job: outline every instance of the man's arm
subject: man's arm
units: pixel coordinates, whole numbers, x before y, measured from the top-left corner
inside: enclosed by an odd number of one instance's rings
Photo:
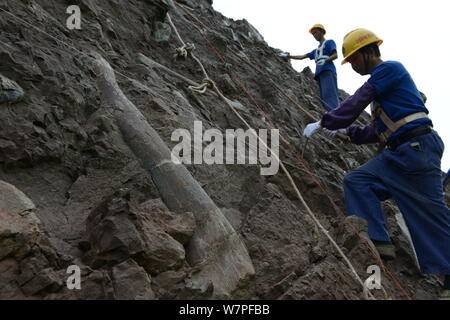
[[[356,91],[354,95],[350,96],[344,101],[341,103],[339,107],[332,110],[324,114],[321,121],[321,125],[326,128],[330,130],[336,130],[342,128],[346,128],[352,124],[364,110],[376,97],[376,92],[374,87],[368,82],[367,82]]]
[[[329,62],[331,62],[336,59],[338,58],[338,56],[337,51],[333,51],[332,55],[324,61]]]
[[[347,128],[347,134],[350,138],[352,143],[361,144],[375,143],[379,141],[379,137],[375,128],[372,124],[364,127],[354,126],[350,126],[363,111],[368,104],[376,98],[376,92],[374,87],[370,83],[366,82],[363,86],[358,89],[355,94],[347,98],[339,107],[324,114],[321,121],[322,126],[330,130],[335,130],[341,128]]]
[[[289,55],[288,57],[289,59],[302,60],[308,58],[308,56],[306,53],[305,55],[301,55],[293,56]]]

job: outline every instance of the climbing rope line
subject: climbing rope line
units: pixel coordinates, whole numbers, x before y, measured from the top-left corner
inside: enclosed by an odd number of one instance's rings
[[[297,150],[280,134],[281,137],[293,154],[294,156],[303,166],[328,199],[337,212],[339,212],[342,216],[347,217],[336,204],[320,182],[316,178],[314,174],[312,174],[309,165],[299,155]],[[389,277],[393,280],[396,285],[405,295],[410,300],[412,299],[409,294],[399,281],[372,249],[367,242],[367,241],[358,231],[354,225],[347,221],[345,222],[351,226],[351,227],[374,258],[378,260],[383,269]],[[231,72],[234,78],[237,79],[237,83],[246,93],[258,109],[266,115],[266,117],[272,125],[274,127],[273,123],[264,111],[259,105],[254,98],[248,91],[234,72]],[[284,92],[273,80],[269,78],[274,83],[276,88],[281,92],[293,103],[309,117],[314,121],[315,121],[314,117]],[[200,32],[202,36],[209,45],[219,59],[224,63],[226,63],[226,61],[220,53],[204,34]],[[183,10],[188,17],[198,22],[206,29],[208,29],[200,20],[189,12],[180,4],[175,1],[174,3]],[[248,63],[262,74],[263,73],[257,66],[246,61]],[[191,24],[195,25],[195,22],[191,20]],[[244,62],[246,60],[238,55]],[[197,26],[196,30],[200,30]]]
[[[292,177],[287,169],[274,151],[270,148],[267,145],[255,132],[256,132],[234,107],[226,97],[222,93],[215,83],[210,80],[212,84],[212,87],[219,96],[230,108],[235,114],[247,127],[255,136],[262,145],[268,150],[270,150],[271,155],[275,157],[284,172],[302,204],[311,218],[336,249],[348,266],[356,279],[361,284],[366,299],[375,299],[371,292],[367,290],[366,286],[359,276],[354,267],[350,261],[326,229],[320,222],[309,207],[300,192]],[[199,65],[204,73],[205,79],[210,79],[202,63],[195,55],[192,51],[188,53]],[[174,30],[178,30],[171,20],[169,13],[167,15],[169,23]],[[183,46],[185,45],[182,39],[179,35],[178,31],[175,32]]]

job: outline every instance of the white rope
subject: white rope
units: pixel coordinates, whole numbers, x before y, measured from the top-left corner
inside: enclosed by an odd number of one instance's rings
[[[204,94],[208,88],[213,88],[214,84],[214,83],[211,79],[207,78],[205,78],[202,82],[202,84],[198,86],[189,86],[188,88],[191,90],[200,94]]]
[[[187,43],[181,47],[176,49],[176,53],[174,54],[174,58],[181,57],[185,59],[187,58],[189,52],[195,50],[195,45],[191,43]]]

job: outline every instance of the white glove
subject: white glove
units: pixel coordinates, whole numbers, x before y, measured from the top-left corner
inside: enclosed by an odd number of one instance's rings
[[[317,122],[308,124],[305,128],[303,134],[305,137],[309,138],[316,133],[321,129],[321,124],[320,126],[321,121],[319,121]]]
[[[338,133],[340,134],[347,135],[347,129],[343,128],[343,129],[334,130],[330,130],[326,128],[322,128],[323,132],[328,136],[331,137],[335,137]]]
[[[284,58],[290,57],[288,56],[291,55],[287,52],[281,52],[283,53],[278,53],[278,56]]]

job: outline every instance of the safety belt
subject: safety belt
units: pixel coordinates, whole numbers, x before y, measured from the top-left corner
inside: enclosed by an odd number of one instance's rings
[[[328,40],[326,40],[316,49],[315,56],[315,61],[317,65],[319,62],[320,61],[328,58],[330,57],[325,55],[324,56],[323,51],[325,44]]]
[[[413,121],[424,118],[428,118],[428,115],[424,112],[420,112],[411,114],[395,122],[392,121],[386,114],[379,103],[373,102],[371,105],[371,110],[372,120],[375,125],[375,119],[378,115],[388,129],[381,133],[380,132],[381,141],[386,142],[389,137],[400,128],[404,125]]]

